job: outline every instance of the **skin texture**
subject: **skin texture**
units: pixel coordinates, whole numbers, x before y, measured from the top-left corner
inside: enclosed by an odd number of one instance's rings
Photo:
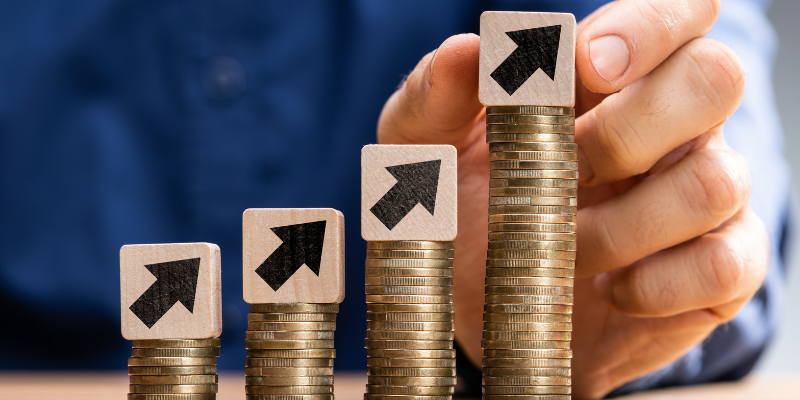
[[[749,207],[750,177],[745,159],[725,144],[721,126],[739,105],[744,89],[744,72],[736,55],[723,44],[704,38],[719,12],[718,0],[620,0],[598,10],[579,24],[575,61],[578,72],[576,138],[579,148],[580,181],[573,341],[573,395],[577,398],[599,398],[622,384],[670,363],[707,337],[715,327],[730,320],[760,287],[768,266],[768,238],[762,222]],[[456,339],[470,360],[480,367],[488,208],[489,153],[485,138],[485,110],[478,100],[478,68],[479,38],[469,33],[448,38],[436,51],[424,56],[397,92],[387,101],[378,124],[378,142],[388,144],[453,144],[459,156],[459,235],[456,241],[455,271]],[[614,34],[626,41],[629,51],[628,67],[610,82],[596,71],[590,59],[590,40]]]

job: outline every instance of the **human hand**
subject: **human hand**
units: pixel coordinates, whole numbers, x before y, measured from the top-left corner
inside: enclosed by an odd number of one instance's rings
[[[576,134],[580,176],[573,340],[573,396],[580,398],[600,398],[614,388],[676,359],[702,340],[718,325],[730,320],[759,288],[768,268],[767,234],[760,220],[747,205],[750,188],[748,168],[744,159],[725,144],[720,126],[737,108],[744,90],[744,72],[736,56],[724,45],[702,37],[714,24],[719,8],[718,1],[662,0],[614,2],[596,11],[577,26],[576,67],[578,75]],[[455,261],[456,338],[465,354],[476,366],[480,366],[488,210],[489,152],[485,139],[485,111],[478,101],[478,36],[458,35],[447,39],[436,52],[426,55],[384,107],[378,126],[378,142],[397,144],[452,144],[458,149],[459,225]]]

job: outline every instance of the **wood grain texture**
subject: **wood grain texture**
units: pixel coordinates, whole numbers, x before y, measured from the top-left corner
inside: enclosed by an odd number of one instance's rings
[[[249,303],[340,303],[344,298],[344,216],[340,211],[329,209],[247,209],[243,215],[243,288],[244,300]],[[295,266],[287,264],[292,257],[282,257],[283,262],[291,275],[275,291],[257,271],[271,255],[277,263],[276,257],[290,250],[288,246],[295,246],[306,238],[293,237],[285,244],[272,228],[287,227],[294,225],[318,223],[324,220],[324,238],[320,255],[310,257],[318,259],[319,275],[312,271],[311,266],[303,263],[293,272]]]
[[[363,239],[370,241],[411,240],[422,240],[445,241],[454,240],[457,234],[457,152],[453,146],[445,145],[367,145],[362,150],[362,190],[361,219]],[[436,181],[435,196],[429,191],[422,193],[424,188],[412,186],[423,182],[431,176],[417,177],[405,175],[405,180],[399,180],[396,176],[404,177],[392,167],[420,164],[440,160],[438,164],[438,180]],[[405,193],[410,195],[403,198],[402,188],[412,185]],[[381,213],[377,209],[388,210]],[[417,202],[420,197],[423,201]]]
[[[217,245],[208,243],[180,243],[169,244],[126,245],[120,249],[121,314],[122,334],[128,340],[177,338],[188,339],[218,338],[222,330],[221,301],[221,273],[220,250]],[[156,276],[146,266],[200,258],[197,273],[193,307],[191,311],[180,301],[175,302],[150,328],[130,309],[157,281]],[[162,292],[161,296],[170,296],[170,293]]]
[[[532,105],[573,107],[575,103],[575,63],[576,23],[573,14],[517,12],[484,12],[480,19],[479,99],[486,106],[511,105]],[[525,54],[511,55],[520,48],[520,53],[524,50],[507,33],[551,26],[560,26],[560,39],[558,43],[558,51],[553,80],[544,69],[539,68],[510,95],[492,75],[507,59],[515,60]],[[533,57],[527,57],[522,64],[535,66],[546,61],[537,59],[538,52],[534,51]],[[542,50],[549,43],[538,43],[542,46],[531,46],[535,49]],[[526,66],[517,66],[522,69]]]

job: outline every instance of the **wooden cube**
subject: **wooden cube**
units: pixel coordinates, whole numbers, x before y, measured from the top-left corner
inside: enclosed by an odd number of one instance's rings
[[[243,280],[244,300],[249,303],[340,303],[344,298],[344,215],[335,209],[247,209],[243,215]]]
[[[575,103],[575,62],[576,22],[573,14],[518,12],[485,12],[481,15],[480,23],[479,100],[486,106],[515,105],[529,105],[573,107]]]
[[[362,190],[361,219],[363,239],[370,241],[415,240],[447,241],[454,240],[457,234],[457,151],[452,145],[367,145],[362,150]]]
[[[122,336],[129,340],[154,339],[201,339],[218,337],[222,331],[220,250],[218,245],[207,243],[125,245],[120,251],[121,310]]]

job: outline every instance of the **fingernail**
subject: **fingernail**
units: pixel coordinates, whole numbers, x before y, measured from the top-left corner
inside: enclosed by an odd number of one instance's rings
[[[611,83],[620,77],[628,67],[630,59],[630,52],[626,42],[620,36],[614,35],[609,35],[594,39],[589,44],[589,49],[591,61],[596,71],[602,78]]]
[[[428,65],[428,67],[426,73],[426,80],[429,86],[433,84],[432,70],[436,57],[437,52],[438,54],[438,47],[434,52]]]
[[[596,276],[593,281],[594,288],[599,295],[608,302],[611,303],[613,302],[612,286],[612,279],[610,273],[606,272]]]

